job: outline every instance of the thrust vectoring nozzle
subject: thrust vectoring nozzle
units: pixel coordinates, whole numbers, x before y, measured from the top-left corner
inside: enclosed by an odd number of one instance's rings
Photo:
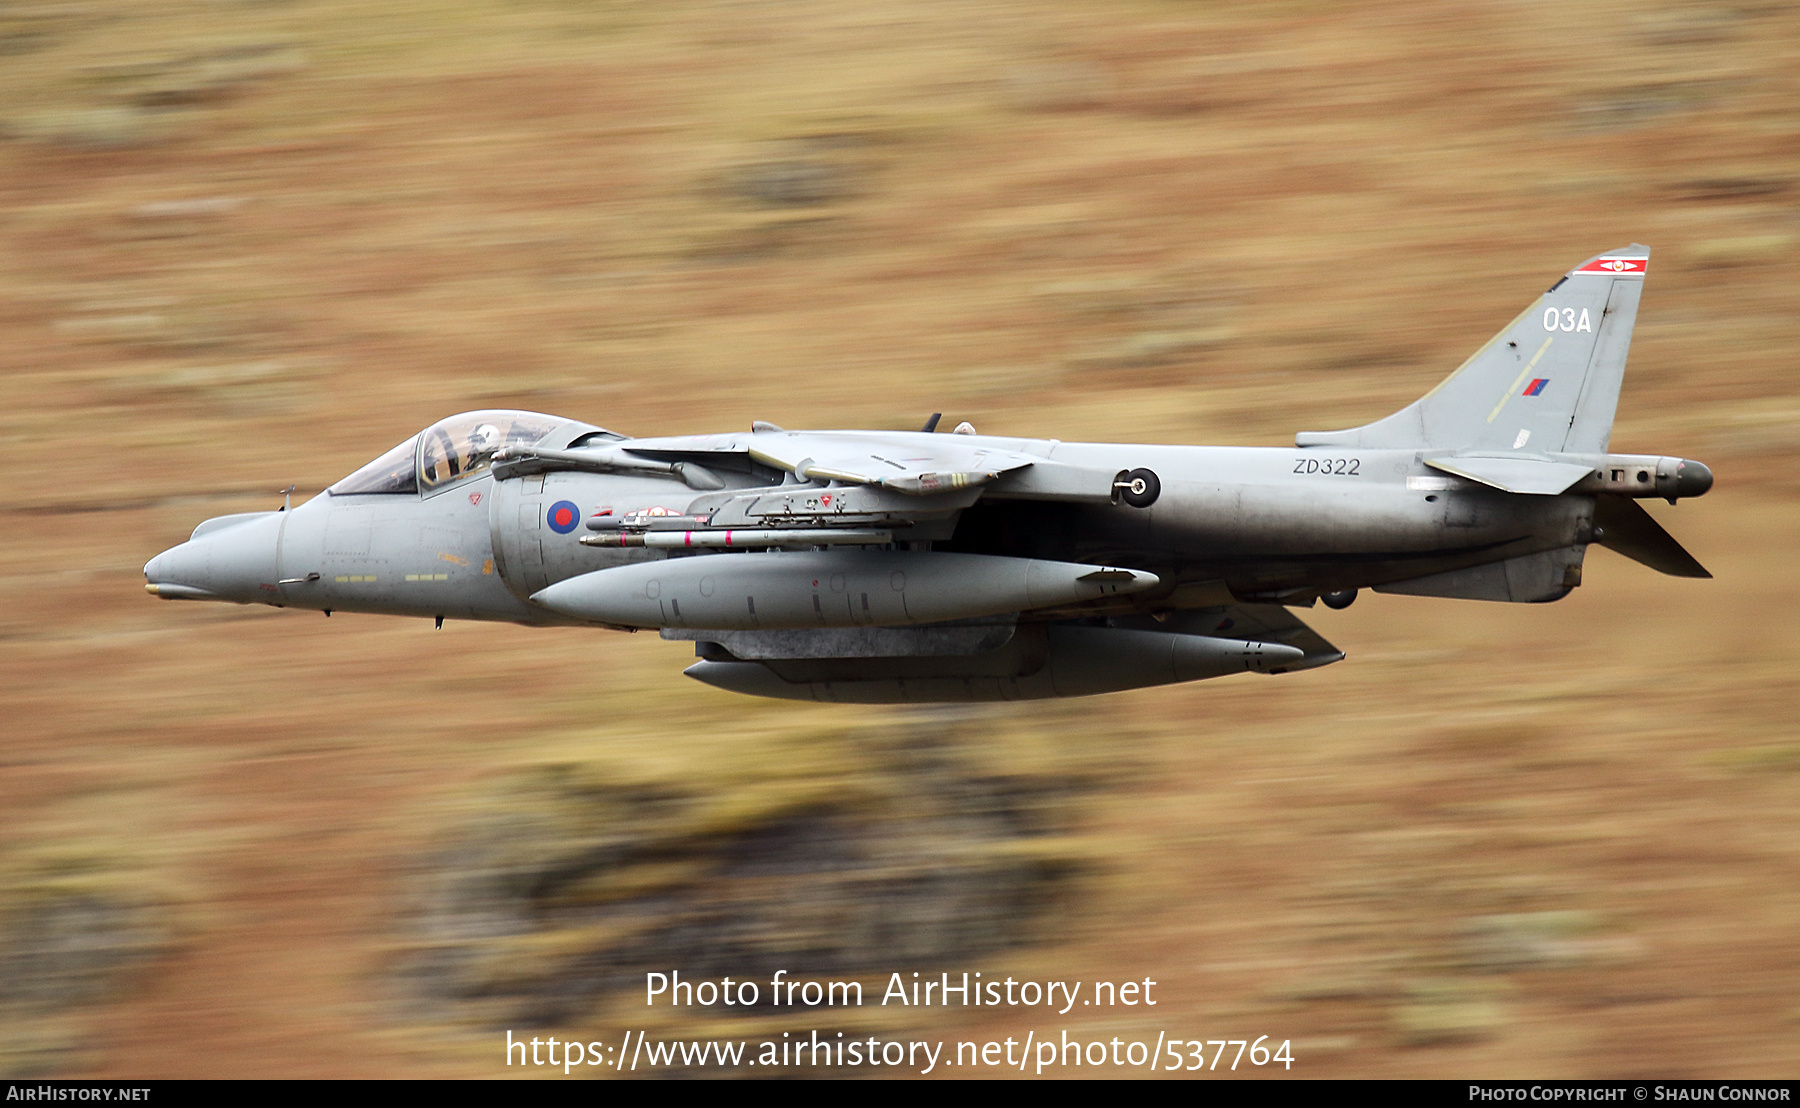
[[[561,581],[531,596],[533,602],[564,615],[617,626],[736,629],[877,626],[903,626],[1070,605],[1138,592],[1158,584],[1157,576],[1143,571],[1060,562],[975,554],[857,550],[714,555],[654,561],[596,571]]]

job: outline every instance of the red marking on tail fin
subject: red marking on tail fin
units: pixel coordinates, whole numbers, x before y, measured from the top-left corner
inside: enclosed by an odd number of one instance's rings
[[[1634,257],[1619,256],[1598,258],[1574,271],[1581,273],[1645,274],[1647,270],[1648,257]]]

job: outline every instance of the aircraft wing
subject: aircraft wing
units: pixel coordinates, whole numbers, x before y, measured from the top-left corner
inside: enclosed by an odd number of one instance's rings
[[[1010,471],[1028,467],[1043,459],[996,446],[977,437],[901,432],[826,432],[771,430],[744,434],[675,439],[631,440],[616,447],[626,453],[655,460],[676,460],[677,456],[698,461],[706,455],[738,454],[805,480],[830,480],[852,485],[874,486],[909,495],[926,496],[949,490],[985,484]]]
[[[868,431],[788,431],[760,423],[746,433],[603,441],[564,448],[541,446],[510,447],[494,454],[494,475],[501,480],[559,469],[658,475],[677,479],[701,494],[688,505],[683,518],[644,521],[650,529],[692,529],[698,520],[714,532],[722,528],[755,531],[758,545],[782,545],[763,532],[778,529],[796,541],[826,541],[820,527],[843,531],[834,541],[876,541],[857,528],[909,527],[943,523],[984,496],[1109,504],[1123,473],[1057,462],[1025,448],[1045,450],[1052,444],[960,434]],[[717,471],[744,471],[757,465],[793,474],[802,483],[730,488]]]
[[[1105,503],[1113,497],[1116,472],[1062,464],[985,436],[870,431],[789,431],[765,428],[737,434],[630,440],[606,448],[652,462],[706,464],[709,458],[737,455],[795,475],[800,480],[827,480],[918,497],[931,497],[986,485],[995,497]]]

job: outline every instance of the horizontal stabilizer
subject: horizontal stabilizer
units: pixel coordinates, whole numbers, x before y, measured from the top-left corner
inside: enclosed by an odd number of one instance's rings
[[[1590,470],[1584,465],[1518,457],[1452,457],[1428,459],[1425,463],[1434,468],[1511,493],[1538,495],[1558,495],[1589,474]]]
[[[1633,499],[1602,494],[1597,499],[1594,522],[1598,543],[1664,574],[1684,577],[1709,578],[1713,576]]]

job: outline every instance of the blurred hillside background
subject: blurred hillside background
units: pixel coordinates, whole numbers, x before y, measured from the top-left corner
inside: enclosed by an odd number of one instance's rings
[[[1066,1028],[1080,1037],[1292,1038],[1298,1076],[1792,1076],[1800,1060],[1800,376],[1800,14],[1791,4],[1521,0],[1332,3],[1021,0],[416,0],[5,0],[0,19],[0,431],[9,465],[0,541],[0,1072],[20,1077],[504,1075],[499,1029],[747,1035],[814,1026],[968,1040]],[[1636,240],[1655,248],[1613,448],[1702,458],[1719,476],[1709,497],[1653,511],[1718,577],[1673,580],[1595,547],[1582,588],[1555,606],[1516,606],[1367,595],[1350,611],[1305,613],[1350,658],[1325,670],[974,712],[813,706],[737,699],[681,678],[690,648],[649,636],[158,603],[142,593],[141,565],[205,518],[311,494],[442,415],[490,405],[552,410],[635,436],[780,425],[915,428],[934,410],[1000,435],[1283,446],[1295,431],[1360,425],[1418,397],[1580,259]],[[770,970],[877,979],[894,970],[1160,982],[1158,1008],[1106,1017],[999,1009],[807,1019],[644,1016],[630,994],[646,969],[715,976]]]

